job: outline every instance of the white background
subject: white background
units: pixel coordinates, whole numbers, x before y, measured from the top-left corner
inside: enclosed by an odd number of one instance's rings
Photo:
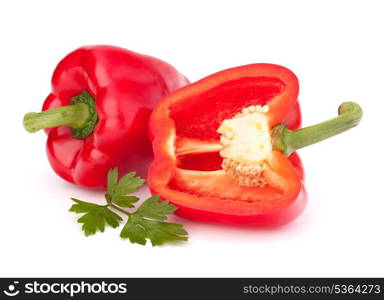
[[[384,276],[383,243],[384,218],[383,163],[384,68],[383,19],[383,1],[254,1],[66,1],[0,1],[0,58],[1,112],[0,182],[1,186],[0,225],[0,276],[317,276]],[[197,223],[174,217],[177,222],[182,222],[190,233],[190,242],[183,244],[157,247],[134,245],[118,237],[119,230],[107,229],[105,233],[86,238],[76,222],[77,215],[67,211],[71,204],[69,196],[89,201],[102,201],[102,192],[87,191],[65,182],[53,173],[45,156],[45,135],[41,132],[32,135],[24,132],[21,121],[24,113],[39,110],[50,89],[50,77],[58,61],[75,48],[86,44],[111,44],[158,57],[172,64],[192,81],[226,68],[256,62],[268,62],[281,64],[291,69],[299,78],[304,125],[309,125],[335,116],[339,103],[350,100],[359,102],[364,110],[364,117],[359,127],[333,139],[300,151],[306,170],[306,186],[309,193],[309,203],[303,215],[292,224],[276,230],[243,229]],[[140,195],[149,196],[146,188]]]

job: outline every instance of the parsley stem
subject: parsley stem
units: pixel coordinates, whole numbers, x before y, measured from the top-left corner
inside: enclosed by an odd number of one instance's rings
[[[130,216],[132,214],[128,212],[115,205],[111,203],[109,203],[109,206],[114,209],[122,213],[128,215],[126,216]]]

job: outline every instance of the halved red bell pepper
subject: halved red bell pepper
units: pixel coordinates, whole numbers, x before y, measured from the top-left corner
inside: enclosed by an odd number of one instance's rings
[[[158,59],[113,46],[86,46],[73,51],[60,62],[54,72],[52,79],[52,91],[46,99],[41,113],[29,113],[24,117],[24,127],[31,132],[44,128],[48,135],[47,146],[48,157],[54,171],[67,181],[86,187],[101,188],[106,186],[107,173],[110,168],[119,167],[120,172],[136,171],[140,176],[145,176],[152,157],[151,146],[147,136],[147,125],[150,113],[159,100],[172,91],[187,84],[188,80],[170,65]]]
[[[148,183],[152,191],[179,207],[175,214],[191,219],[202,221],[263,226],[283,225],[295,219],[304,209],[306,202],[306,195],[303,183],[303,171],[300,159],[295,150],[356,126],[361,117],[361,109],[357,104],[350,102],[342,104],[339,109],[339,117],[308,128],[296,130],[300,125],[301,119],[299,104],[297,100],[299,88],[296,76],[286,68],[270,64],[252,64],[219,72],[178,90],[165,97],[154,110],[150,119],[150,134],[153,140],[154,160],[150,167],[148,178]],[[256,151],[252,147],[256,145],[262,150]]]

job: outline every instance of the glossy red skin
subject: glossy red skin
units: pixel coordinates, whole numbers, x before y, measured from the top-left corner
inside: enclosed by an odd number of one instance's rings
[[[253,72],[262,76],[278,76],[291,90],[288,97],[291,104],[287,107],[284,100],[275,107],[275,125],[282,122],[290,129],[298,129],[301,124],[301,115],[299,103],[297,99],[298,91],[298,80],[289,70],[279,66],[266,64],[256,64],[231,69],[216,73],[193,84],[178,90],[161,101],[152,114],[150,121],[150,134],[152,138],[155,158],[149,170],[148,183],[151,190],[154,194],[160,194],[163,200],[168,200],[179,208],[174,212],[182,217],[197,221],[252,227],[269,227],[282,226],[295,220],[304,210],[307,202],[307,197],[304,185],[304,173],[301,161],[297,153],[292,153],[288,159],[296,174],[297,180],[301,183],[295,198],[289,204],[264,212],[251,214],[245,213],[219,212],[205,208],[201,209],[195,205],[184,205],[183,200],[192,203],[199,198],[206,201],[211,201],[203,196],[190,196],[186,193],[176,194],[172,189],[162,178],[171,178],[172,170],[175,166],[164,142],[167,141],[174,127],[173,122],[169,122],[169,116],[164,115],[170,105],[183,102],[183,98],[190,99],[202,93],[212,84],[214,89],[217,81],[224,82],[230,80],[237,79],[238,73],[245,77],[250,76]],[[221,189],[230,189],[230,186],[222,186]],[[286,107],[280,109],[279,105]]]
[[[145,177],[148,166],[152,158],[151,145],[147,136],[147,124],[151,111],[160,99],[174,90],[188,84],[188,80],[170,65],[158,59],[113,46],[83,46],[68,55],[57,65],[52,78],[52,91],[45,100],[42,110],[45,110],[70,104],[70,99],[85,90],[89,92],[95,100],[98,117],[98,122],[92,134],[85,138],[73,138],[69,127],[58,127],[45,130],[48,136],[46,149],[48,157],[52,167],[57,174],[69,182],[88,188],[105,188],[106,184],[107,173],[110,168],[118,167],[120,174],[135,170],[139,176]]]

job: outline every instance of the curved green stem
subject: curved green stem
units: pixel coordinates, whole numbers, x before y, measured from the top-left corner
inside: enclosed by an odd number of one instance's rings
[[[338,112],[339,116],[324,122],[297,130],[290,130],[283,124],[276,125],[272,130],[272,140],[273,148],[282,152],[288,157],[293,152],[299,149],[321,141],[346,131],[358,125],[362,116],[362,109],[357,103],[351,102],[346,102],[339,105]]]
[[[122,209],[119,207],[111,203],[110,203],[107,205],[114,209],[128,216],[132,215],[131,214],[131,213],[128,212],[123,209]]]
[[[24,127],[28,132],[33,133],[39,130],[46,128],[51,128],[61,126],[68,126],[74,128],[80,128],[84,127],[90,118],[90,113],[88,105],[84,103],[77,103],[77,104],[59,107],[51,109],[37,113],[34,112],[28,113],[24,116],[23,123]]]
[[[41,129],[62,126],[68,126],[72,128],[72,133],[73,137],[80,138],[86,137],[92,133],[97,122],[98,117],[96,111],[95,102],[91,95],[86,91],[84,91],[76,96],[71,98],[71,105],[54,108],[37,113],[32,112],[25,115],[23,121],[24,128],[29,132],[33,133]]]

